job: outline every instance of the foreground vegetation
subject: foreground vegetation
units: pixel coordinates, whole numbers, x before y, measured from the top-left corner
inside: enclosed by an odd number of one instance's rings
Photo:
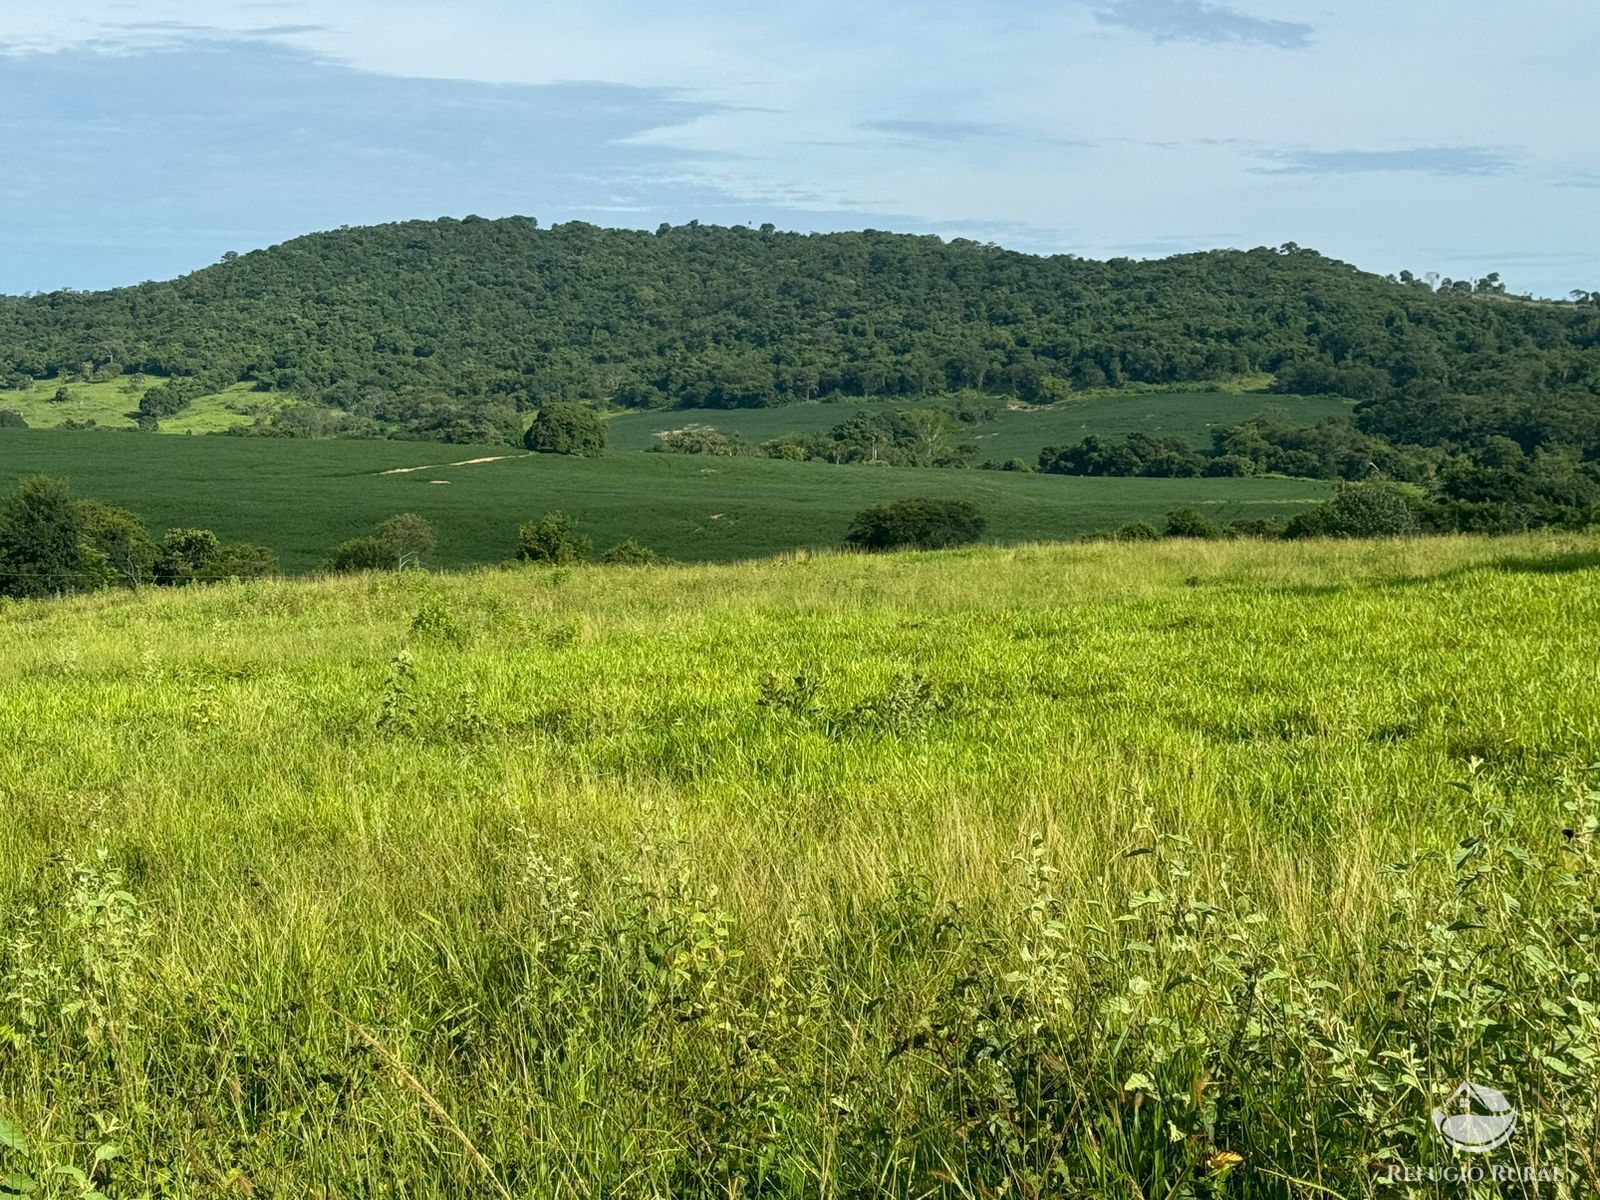
[[[1517,1195],[1593,1195],[1597,1179],[1596,761],[1600,761],[1600,687],[1587,648],[1600,632],[1600,542],[1580,536],[1397,543],[1163,543],[774,560],[735,567],[532,567],[445,578],[410,572],[314,583],[264,582],[0,606],[0,1177],[53,1196],[670,1196],[1392,1196],[1388,1165],[1448,1163],[1428,1116],[1465,1075],[1508,1092],[1523,1118],[1497,1161],[1562,1173]],[[1411,1194],[1471,1194],[1444,1182]]]

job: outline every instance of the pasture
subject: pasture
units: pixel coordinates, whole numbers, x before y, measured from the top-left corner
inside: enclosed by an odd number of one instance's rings
[[[96,382],[42,380],[26,390],[0,390],[0,408],[18,412],[33,429],[55,428],[70,420],[78,422],[94,421],[96,426],[112,430],[135,430],[138,404],[145,392],[164,381],[157,379],[126,377]],[[271,412],[290,401],[281,394],[255,392],[249,383],[239,383],[220,393],[198,397],[183,412],[160,421],[160,432],[171,434],[204,434],[250,423],[257,414]],[[59,401],[54,399],[63,386],[70,398]]]
[[[725,561],[839,544],[854,514],[882,500],[919,495],[971,500],[989,519],[988,537],[1000,543],[1064,538],[1142,518],[1157,523],[1173,508],[1195,505],[1220,520],[1288,515],[1328,495],[1327,484],[1278,478],[1208,479],[1073,478],[1004,472],[894,468],[619,452],[593,461],[523,453],[519,448],[388,441],[322,441],[0,429],[0,492],[31,473],[70,479],[76,493],[132,509],[155,531],[184,526],[210,527],[226,539],[260,542],[276,551],[288,571],[312,570],[340,543],[398,512],[417,512],[440,531],[439,562],[447,567],[501,561],[514,554],[518,524],[556,509],[571,514],[600,550],[631,537],[672,558],[688,561]]]
[[[1467,1074],[1512,1098],[1522,1122],[1500,1161],[1565,1180],[1514,1195],[1595,1195],[1597,971],[1600,543],[1583,536],[1400,542],[1031,546],[876,558],[800,555],[734,566],[532,569],[248,583],[0,606],[0,1176],[52,1196],[811,1196],[1369,1197],[1394,1195],[1390,1166],[1450,1167],[1429,1115]],[[1437,1183],[1410,1195],[1506,1194]]]

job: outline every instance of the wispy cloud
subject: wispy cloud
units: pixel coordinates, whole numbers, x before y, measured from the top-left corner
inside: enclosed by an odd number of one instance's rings
[[[1314,29],[1307,24],[1255,17],[1224,5],[1207,3],[1202,0],[1113,0],[1095,11],[1095,19],[1104,24],[1118,26],[1148,34],[1158,42],[1179,41],[1214,43],[1252,43],[1280,49],[1304,49],[1310,45]]]
[[[906,140],[921,142],[958,142],[1004,135],[1002,130],[992,125],[955,120],[932,120],[889,119],[862,121],[857,128],[864,132],[889,135]]]
[[[1514,154],[1502,148],[1478,146],[1442,146],[1391,150],[1285,151],[1269,153],[1272,165],[1252,168],[1258,174],[1336,175],[1406,172],[1445,176],[1485,176],[1502,174],[1515,167],[1517,160]]]
[[[863,121],[856,124],[856,131],[901,147],[926,150],[941,146],[967,145],[992,146],[1005,143],[1019,144],[1023,143],[1062,148],[1080,148],[1093,145],[1090,141],[1036,133],[995,124],[979,123],[956,119],[937,120],[923,119],[882,119]],[[856,143],[842,142],[836,144],[851,145]]]

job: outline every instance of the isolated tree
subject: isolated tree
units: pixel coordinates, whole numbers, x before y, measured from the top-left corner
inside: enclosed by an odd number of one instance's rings
[[[602,454],[606,446],[607,434],[605,423],[595,412],[581,405],[552,402],[541,407],[525,435],[524,444],[529,450],[540,453],[551,453],[594,457]]]
[[[87,565],[83,548],[84,525],[81,513],[72,500],[66,482],[37,475],[22,480],[0,510],[0,593],[20,597],[35,597],[62,594],[86,585]]]
[[[858,514],[847,531],[846,544],[861,549],[879,551],[906,548],[932,549],[961,545],[978,540],[987,522],[973,505],[965,501],[924,498],[909,498],[877,505]]]
[[[557,564],[569,564],[589,556],[592,550],[592,542],[576,533],[576,523],[570,516],[559,512],[548,513],[537,521],[523,524],[519,529],[518,558],[524,561]]]
[[[90,561],[91,569],[99,574],[105,582],[131,588],[152,584],[158,548],[142,521],[132,512],[94,500],[81,500],[76,504],[82,523],[82,536],[86,556]]]
[[[376,527],[372,536],[385,547],[391,568],[398,570],[421,566],[424,560],[436,548],[437,536],[432,524],[416,513],[403,513],[388,518]]]
[[[937,465],[954,453],[957,442],[954,423],[948,414],[938,409],[916,409],[901,414],[900,419],[906,430],[907,451],[911,465],[928,467]]]

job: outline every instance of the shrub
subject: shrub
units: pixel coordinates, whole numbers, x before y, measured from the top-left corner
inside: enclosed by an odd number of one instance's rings
[[[280,568],[276,554],[267,547],[255,543],[240,542],[223,544],[218,554],[201,578],[207,582],[223,581],[232,579],[243,580],[259,579],[277,574]]]
[[[659,555],[651,549],[639,543],[634,538],[629,538],[604,552],[600,559],[602,563],[613,565],[649,565],[660,561]]]
[[[523,524],[519,529],[519,542],[517,556],[520,560],[560,565],[573,563],[589,556],[592,551],[592,542],[576,533],[576,523],[569,515],[554,511],[536,521]]]
[[[1237,520],[1229,523],[1227,530],[1229,536],[1243,538],[1277,539],[1283,536],[1287,522],[1281,519],[1267,519],[1258,518]]]
[[[1168,512],[1163,536],[1171,538],[1183,538],[1214,539],[1222,536],[1222,530],[1210,517],[1196,509],[1187,507]]]
[[[0,428],[19,428],[24,429],[28,428],[28,424],[22,414],[10,409],[0,409]]]
[[[1113,536],[1120,541],[1149,541],[1158,540],[1161,536],[1161,531],[1147,522],[1137,521],[1122,526],[1116,530]]]
[[[1288,524],[1284,536],[1292,538],[1323,537],[1354,538],[1398,537],[1415,535],[1422,530],[1426,508],[1425,502],[1407,488],[1390,483],[1344,483],[1337,487],[1333,499],[1296,516]]]
[[[352,573],[387,570],[392,566],[389,549],[378,537],[367,535],[346,540],[338,545],[328,563],[328,570],[343,573]]]
[[[524,436],[524,445],[532,452],[598,457],[605,449],[607,433],[603,420],[592,410],[578,404],[552,403],[541,408]]]
[[[766,457],[788,461],[804,461],[811,456],[806,442],[797,435],[786,435],[779,438],[769,440],[761,444],[760,453]]]
[[[167,586],[182,586],[206,578],[208,570],[217,560],[221,552],[221,543],[214,532],[204,529],[181,528],[168,531],[162,540],[155,563],[154,572],[156,583]]]
[[[858,514],[846,535],[847,544],[857,548],[876,551],[903,548],[933,549],[960,545],[977,541],[986,525],[986,520],[973,505],[965,501],[924,498],[909,498],[877,505]]]
[[[732,456],[737,452],[736,444],[713,426],[701,424],[690,424],[679,429],[655,433],[656,443],[650,449],[659,452],[721,456]]]

